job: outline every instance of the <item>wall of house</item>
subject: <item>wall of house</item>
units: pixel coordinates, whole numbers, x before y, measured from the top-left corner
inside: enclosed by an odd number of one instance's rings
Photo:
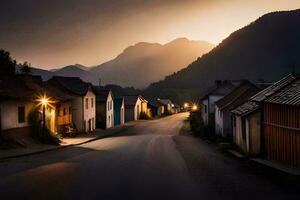
[[[233,133],[233,140],[234,142],[242,151],[247,152],[246,134],[247,133],[243,131],[246,130],[242,127],[246,125],[245,122],[246,119],[240,116],[235,116],[234,121],[235,119],[235,124]]]
[[[91,88],[90,88],[84,98],[84,112],[83,119],[85,123],[85,130],[83,131],[87,132],[95,130],[96,126],[96,97]],[[85,100],[88,99],[88,101]],[[87,105],[88,103],[88,107]]]
[[[164,106],[160,106],[157,111],[157,115],[160,116],[164,114]]]
[[[233,126],[233,139],[234,143],[242,149],[245,154],[250,155],[258,155],[260,152],[260,143],[261,139],[260,124],[260,112],[253,112],[255,113],[249,115],[245,117],[235,116],[233,120],[235,120],[235,126]]]
[[[281,105],[277,104],[265,103],[264,106],[264,144],[264,153],[266,158],[271,160],[275,160],[284,164],[292,166],[298,168],[300,168],[300,111],[300,107],[298,106]]]
[[[208,100],[209,102],[209,107],[208,109],[209,113],[213,113],[214,115],[215,111],[215,102],[219,100],[225,96],[222,96],[210,95]]]
[[[216,107],[215,105],[215,133],[218,135],[223,135],[223,114],[217,105]]]
[[[201,111],[202,121],[203,119],[204,124],[208,124],[208,120],[209,116],[208,111],[208,99],[204,99],[202,102]]]
[[[107,99],[106,104],[107,105],[106,108],[106,128],[112,128],[114,125],[114,104],[113,99],[111,93],[112,92],[110,92]]]
[[[119,121],[121,121],[121,125],[123,125],[125,122],[125,108],[124,101],[123,99],[121,106],[121,111],[120,112],[121,116],[121,120]]]
[[[84,126],[85,126],[83,120],[83,111],[84,107],[83,102],[83,97],[79,96],[73,98],[72,102],[71,100],[73,117],[73,122],[76,128],[79,132],[83,132],[85,131]]]
[[[249,136],[246,138],[249,138],[248,147],[249,151],[248,151],[250,155],[256,155],[260,154],[261,150],[261,114],[260,112],[256,112],[250,115],[249,116],[249,121],[248,119],[249,125]]]
[[[133,107],[125,107],[125,122],[127,122],[135,120],[135,112],[136,106],[131,106]]]
[[[23,101],[12,100],[8,101],[5,101],[0,103],[1,109],[0,107],[1,115],[1,126],[2,130],[6,130],[16,128],[28,127],[29,126],[28,121],[28,116],[30,112],[34,106],[35,105],[34,102],[27,101]],[[21,123],[18,122],[18,107],[20,106],[24,106],[25,108],[25,122]]]
[[[134,119],[135,120],[136,120],[140,119],[140,115],[142,111],[142,102],[140,98],[138,98],[135,106]]]

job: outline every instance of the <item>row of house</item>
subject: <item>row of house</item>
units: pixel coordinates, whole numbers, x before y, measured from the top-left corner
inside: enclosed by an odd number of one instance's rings
[[[214,89],[205,94],[201,102],[201,115],[205,124],[214,128],[216,134],[229,139],[240,148],[243,152],[249,156],[259,156],[293,167],[300,168],[300,82],[300,78],[294,74],[290,74],[277,82],[268,85],[264,84],[254,84],[246,80],[242,80],[237,82],[227,81],[217,83]]]
[[[152,99],[148,101],[142,95],[126,95],[119,97],[114,97],[112,91],[100,86],[95,86],[89,83],[83,81],[77,77],[63,77],[55,76],[46,82],[42,81],[41,76],[23,75],[16,75],[15,77],[0,80],[0,130],[2,134],[13,134],[28,133],[29,129],[29,120],[30,113],[35,109],[39,109],[40,113],[45,105],[44,113],[46,126],[54,133],[69,134],[76,132],[91,132],[98,128],[107,129],[131,121],[141,119],[142,115],[151,117],[156,116],[161,116],[167,112],[174,113],[176,109],[173,103],[169,100]]]

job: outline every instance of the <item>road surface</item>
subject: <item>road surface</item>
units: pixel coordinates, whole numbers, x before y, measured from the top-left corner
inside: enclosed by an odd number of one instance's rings
[[[137,122],[135,126],[118,136],[99,140],[82,145],[61,150],[4,161],[0,163],[0,191],[1,199],[140,199],[138,200],[149,199],[153,200],[160,199],[170,200],[179,199],[187,200],[198,199],[220,200],[225,199],[300,199],[299,187],[289,183],[290,179],[284,175],[246,161],[243,161],[218,151],[214,145],[194,138],[181,129],[185,120],[188,116],[187,112],[157,120]]]

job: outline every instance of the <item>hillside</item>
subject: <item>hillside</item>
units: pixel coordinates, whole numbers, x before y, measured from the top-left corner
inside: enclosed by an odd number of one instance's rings
[[[59,69],[51,70],[50,71],[36,68],[32,68],[32,70],[31,70],[33,75],[38,75],[42,76],[43,79],[46,80],[50,79],[53,76],[58,76],[75,77],[79,77],[83,80],[87,82],[89,82],[95,85],[98,85],[99,83],[99,77],[91,72],[90,72],[84,69],[87,68],[81,65],[70,65]]]
[[[249,79],[254,81],[263,80],[268,82],[276,80],[293,70],[299,71],[300,65],[300,42],[299,38],[300,32],[300,10],[288,11],[271,13],[263,16],[249,25],[233,33],[210,52],[192,63],[185,68],[176,73],[166,77],[164,80],[151,84],[144,94],[151,95],[170,96],[180,100],[184,97],[190,97],[201,94],[207,88],[212,85],[215,80],[220,79]],[[184,92],[185,96],[180,94]]]
[[[164,45],[156,43],[148,43],[142,42],[127,48],[119,55],[114,59],[93,68],[90,71],[99,75],[101,77],[103,84],[115,84],[123,86],[132,86],[138,88],[145,88],[151,83],[162,79],[169,74],[179,70],[200,56],[210,51],[213,47],[213,45],[209,43],[201,41],[192,41],[185,38],[179,38]]]

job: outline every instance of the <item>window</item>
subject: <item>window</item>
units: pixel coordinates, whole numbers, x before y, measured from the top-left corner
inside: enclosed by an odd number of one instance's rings
[[[25,121],[25,107],[24,106],[20,106],[19,108],[18,106],[18,122],[20,123],[24,123]]]
[[[107,105],[107,109],[109,112],[110,108],[110,102],[108,100]]]
[[[91,99],[91,108],[95,107],[94,106],[94,102],[92,97]]]
[[[112,104],[113,102],[111,100],[110,104],[110,108],[112,111]]]
[[[86,109],[88,109],[88,98],[86,98]]]

